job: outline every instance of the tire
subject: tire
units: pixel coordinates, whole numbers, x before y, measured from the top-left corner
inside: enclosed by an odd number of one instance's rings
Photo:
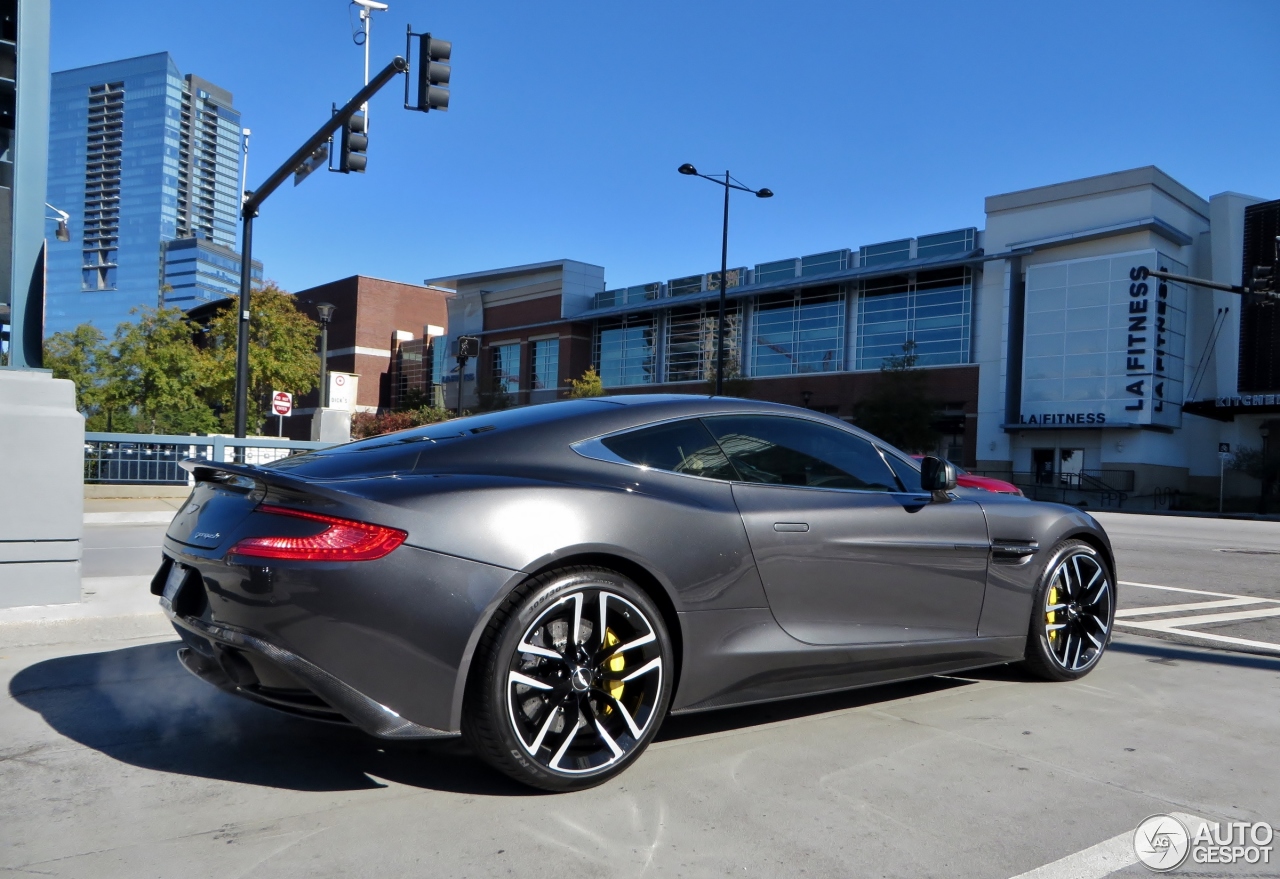
[[[1025,656],[1020,668],[1033,676],[1052,681],[1075,681],[1087,674],[1097,665],[1111,637],[1116,603],[1114,576],[1104,556],[1088,543],[1073,539],[1060,542],[1050,553],[1036,588]]]
[[[527,785],[555,792],[579,790],[599,785],[626,769],[646,749],[665,717],[671,696],[674,662],[671,641],[661,615],[649,597],[627,577],[608,569],[566,566],[523,582],[495,614],[479,641],[463,709],[462,733],[474,752],[493,767]]]

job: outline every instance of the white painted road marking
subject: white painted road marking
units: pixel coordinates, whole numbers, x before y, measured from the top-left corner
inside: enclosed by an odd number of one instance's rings
[[[1148,607],[1130,608],[1115,613],[1115,625],[1129,629],[1179,635],[1183,637],[1270,651],[1280,653],[1280,644],[1192,630],[1185,627],[1219,623],[1250,621],[1280,616],[1280,601],[1272,599],[1125,581],[1119,581],[1124,586],[1211,596],[1217,600]],[[1257,605],[1248,610],[1219,613],[1196,613],[1200,611],[1248,605]],[[1147,617],[1139,621],[1132,617]],[[1168,616],[1175,613],[1184,615]]]
[[[1107,840],[1055,861],[1016,876],[1011,879],[1100,879],[1139,862],[1133,844],[1134,830],[1127,830]],[[1206,820],[1191,814],[1176,812],[1171,814],[1183,823],[1193,835]]]
[[[1197,610],[1238,606],[1257,604],[1272,601],[1268,599],[1252,598],[1240,598],[1169,605],[1134,608],[1116,611],[1115,615],[1116,619],[1172,613],[1190,610]]]

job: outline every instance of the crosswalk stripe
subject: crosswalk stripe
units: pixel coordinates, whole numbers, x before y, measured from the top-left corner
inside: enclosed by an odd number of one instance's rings
[[[1226,598],[1237,598],[1242,596],[1232,594],[1193,589],[1127,581],[1118,581],[1120,585],[1146,588],[1159,590],[1212,596]]]

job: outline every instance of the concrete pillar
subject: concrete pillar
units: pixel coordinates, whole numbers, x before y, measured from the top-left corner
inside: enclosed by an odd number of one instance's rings
[[[84,420],[75,407],[75,389],[72,381],[56,379],[47,371],[0,369],[0,607],[72,603],[81,600],[80,565],[83,522]]]

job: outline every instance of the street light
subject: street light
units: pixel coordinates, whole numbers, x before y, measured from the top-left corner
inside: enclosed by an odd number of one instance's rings
[[[319,398],[320,408],[327,408],[329,403],[328,396],[327,364],[327,337],[329,324],[335,310],[335,305],[326,302],[316,303],[316,309],[321,322],[320,363],[320,379]]]
[[[688,176],[697,176],[723,186],[725,191],[724,197],[722,255],[719,288],[719,303],[717,333],[717,350],[715,395],[719,396],[723,394],[726,305],[728,224],[729,210],[729,191],[733,189],[752,193],[759,198],[770,198],[774,194],[769,188],[752,189],[736,181],[726,170],[723,181],[717,177],[699,173],[692,164],[684,163],[677,168],[680,174]]]
[[[70,214],[57,208],[46,202],[45,206],[55,212],[58,216],[45,218],[48,219],[56,219],[57,223],[55,234],[56,240],[63,242],[70,242],[70,236],[68,222],[70,218]]]

